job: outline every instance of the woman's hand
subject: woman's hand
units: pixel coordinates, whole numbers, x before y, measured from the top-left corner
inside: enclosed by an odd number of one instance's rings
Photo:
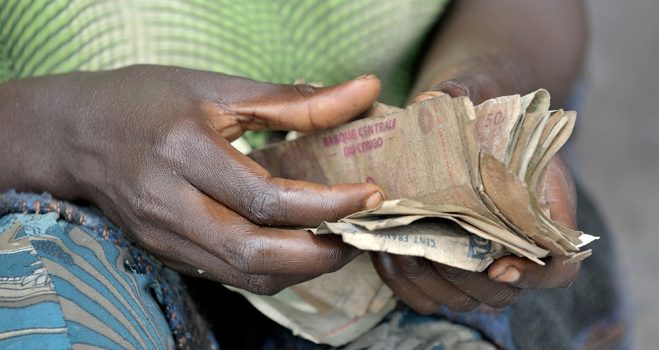
[[[380,276],[392,289],[400,299],[416,311],[424,314],[436,312],[442,304],[455,311],[471,311],[482,303],[497,309],[513,303],[525,288],[552,288],[569,286],[578,275],[580,264],[563,264],[563,259],[559,257],[547,258],[545,266],[540,266],[527,259],[509,256],[498,259],[483,273],[472,272],[432,262],[422,258],[379,253],[371,253],[372,260]],[[555,157],[549,164],[539,188],[544,190],[544,194],[550,209],[550,217],[565,226],[574,229],[576,225],[576,193],[574,183],[569,171],[559,157]],[[486,76],[473,76],[466,78],[443,81],[432,90],[416,95],[415,102],[445,93],[455,96],[469,96],[476,103],[495,96],[498,89],[494,80]]]
[[[553,102],[560,107],[570,92],[572,83],[579,73],[587,44],[587,23],[584,0],[531,1],[511,0],[490,1],[486,0],[455,1],[441,26],[441,30],[432,37],[420,66],[414,93],[417,99],[429,98],[440,91],[455,96],[468,96],[476,104],[490,98],[545,88],[552,94]],[[382,254],[373,254],[373,260],[381,276],[403,301],[419,312],[428,313],[436,311],[439,305],[445,305],[454,310],[468,311],[483,303],[493,307],[502,307],[515,301],[524,288],[542,288],[565,287],[576,278],[579,268],[576,264],[563,265],[560,258],[550,258],[544,267],[521,258],[505,257],[493,263],[485,273],[473,273],[432,263],[423,259]],[[544,181],[545,195],[550,207],[551,217],[568,227],[575,227],[575,191],[571,174],[557,157],[549,164]]]
[[[214,73],[162,66],[133,66],[113,71],[72,74],[14,81],[0,85],[0,113],[4,153],[0,162],[10,170],[0,173],[0,188],[50,192],[61,199],[91,201],[147,250],[174,268],[258,293],[271,294],[285,287],[338,269],[357,255],[358,251],[330,237],[319,237],[295,228],[316,226],[324,220],[335,220],[354,212],[378,206],[383,199],[380,188],[370,184],[352,184],[329,186],[271,177],[268,172],[232,147],[229,142],[247,130],[274,129],[308,132],[342,124],[367,109],[379,96],[380,84],[376,77],[366,76],[332,87],[316,88],[306,85],[275,85]]]

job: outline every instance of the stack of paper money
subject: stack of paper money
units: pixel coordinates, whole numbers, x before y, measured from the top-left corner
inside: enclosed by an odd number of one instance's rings
[[[375,106],[371,116],[335,129],[274,145],[249,155],[276,176],[329,184],[371,182],[378,184],[390,198],[379,209],[355,214],[336,222],[323,224],[313,231],[317,234],[339,234],[344,241],[361,249],[424,257],[437,262],[473,271],[482,271],[496,258],[509,254],[525,257],[539,264],[548,255],[568,257],[568,263],[578,261],[589,255],[591,251],[580,251],[580,247],[596,238],[567,228],[550,219],[541,179],[547,164],[569,138],[575,124],[576,112],[549,109],[549,94],[543,89],[525,96],[507,96],[489,100],[474,107],[468,98],[441,96],[413,104],[404,110],[382,105]],[[391,291],[379,280],[368,259],[361,257],[342,270],[288,289],[273,297],[261,297],[244,293],[253,304],[267,315],[301,335],[316,342],[340,345],[354,339],[377,323],[393,306]]]

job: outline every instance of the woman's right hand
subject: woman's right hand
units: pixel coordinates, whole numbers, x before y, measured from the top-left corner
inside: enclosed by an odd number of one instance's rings
[[[109,218],[132,236],[137,243],[172,267],[195,275],[201,270],[202,276],[260,294],[271,294],[285,287],[338,269],[357,255],[358,251],[331,237],[318,237],[294,227],[310,227],[379,205],[383,197],[380,189],[373,184],[352,184],[329,186],[271,177],[268,172],[233,148],[229,142],[247,130],[272,129],[308,132],[338,125],[365,111],[378,97],[381,83],[372,75],[327,88],[316,88],[306,85],[274,85],[216,73],[161,66],[133,66],[112,71],[80,73],[12,81],[0,85],[0,145],[4,150],[0,156],[0,189],[15,188],[28,191],[48,191],[60,199],[89,201],[99,207]]]

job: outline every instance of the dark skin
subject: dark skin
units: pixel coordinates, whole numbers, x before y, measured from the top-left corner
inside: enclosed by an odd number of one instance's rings
[[[112,71],[68,74],[7,82],[0,85],[0,119],[5,127],[0,130],[1,163],[0,189],[14,188],[25,191],[50,191],[56,198],[91,202],[134,238],[136,242],[170,266],[182,272],[201,276],[261,294],[272,294],[285,287],[336,270],[361,252],[330,237],[317,237],[305,231],[272,227],[309,227],[381,204],[383,191],[370,183],[329,186],[275,178],[228,144],[246,130],[294,130],[310,132],[342,124],[362,113],[377,99],[381,83],[372,75],[327,88],[270,84],[219,74],[172,67],[134,66]],[[561,105],[580,66],[585,35],[582,3],[571,0],[537,2],[472,0],[459,2],[441,35],[437,37],[424,61],[415,92],[417,100],[442,93],[470,96],[476,103],[491,97],[548,88],[557,105]],[[501,258],[484,273],[470,273],[417,258],[375,253],[372,260],[382,278],[402,300],[418,312],[430,313],[441,304],[462,312],[483,303],[497,308],[513,302],[524,288],[549,288],[567,286],[578,274],[578,265],[563,265],[559,259],[549,258],[545,268],[516,257]],[[574,227],[574,186],[569,173],[558,159],[550,164],[545,180],[552,218]],[[538,36],[532,38],[520,28],[532,28]]]
[[[271,177],[265,170],[232,147],[229,142],[248,129],[289,129],[308,132],[341,124],[367,109],[379,95],[380,81],[372,75],[332,87],[318,89],[305,85],[274,85],[215,73],[160,66],[135,66],[108,72],[78,73],[9,82],[0,86],[0,114],[6,127],[1,130],[3,152],[0,156],[4,169],[0,174],[0,187],[29,191],[49,191],[58,199],[90,201],[134,238],[136,242],[170,266],[195,276],[201,268],[204,277],[261,294],[272,294],[283,288],[340,268],[361,252],[330,237],[318,237],[306,231],[272,227],[313,227],[325,220],[335,220],[354,212],[378,206],[383,198],[380,188],[370,184],[322,185]]]
[[[566,0],[553,1],[483,0],[458,1],[439,36],[435,38],[423,63],[412,103],[444,93],[454,96],[468,96],[476,104],[493,97],[529,92],[541,87],[547,88],[551,93],[553,106],[562,106],[570,91],[572,81],[580,72],[587,35],[584,4],[580,1]],[[561,257],[545,259],[546,265],[540,266],[526,259],[509,256],[497,260],[483,273],[470,272],[436,263],[420,258],[382,253],[371,253],[372,260],[379,274],[401,300],[418,312],[426,314],[435,312],[442,304],[455,311],[470,311],[482,304],[499,309],[516,301],[524,289],[560,288],[569,286],[578,276],[580,264],[564,264]],[[558,156],[547,167],[543,184],[552,219],[570,228],[576,228],[576,190],[571,174]]]

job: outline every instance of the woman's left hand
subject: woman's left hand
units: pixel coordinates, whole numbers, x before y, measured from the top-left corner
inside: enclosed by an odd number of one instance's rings
[[[383,280],[403,302],[419,313],[427,314],[436,312],[442,304],[452,310],[463,312],[470,311],[483,304],[496,308],[502,308],[516,301],[524,289],[530,288],[537,289],[567,287],[576,279],[581,264],[563,264],[563,258],[553,257],[545,259],[546,265],[541,266],[527,259],[509,256],[498,259],[485,271],[480,273],[468,271],[433,262],[423,258],[397,255],[372,251],[371,256],[374,266]],[[573,230],[576,226],[576,193],[573,179],[568,169],[559,157],[555,157],[547,167],[543,182],[544,192],[550,211],[550,218]],[[477,104],[488,98],[496,97],[496,84],[492,84],[493,80],[476,75],[443,81],[433,90],[416,95],[414,103],[444,93],[454,96],[468,96]]]

